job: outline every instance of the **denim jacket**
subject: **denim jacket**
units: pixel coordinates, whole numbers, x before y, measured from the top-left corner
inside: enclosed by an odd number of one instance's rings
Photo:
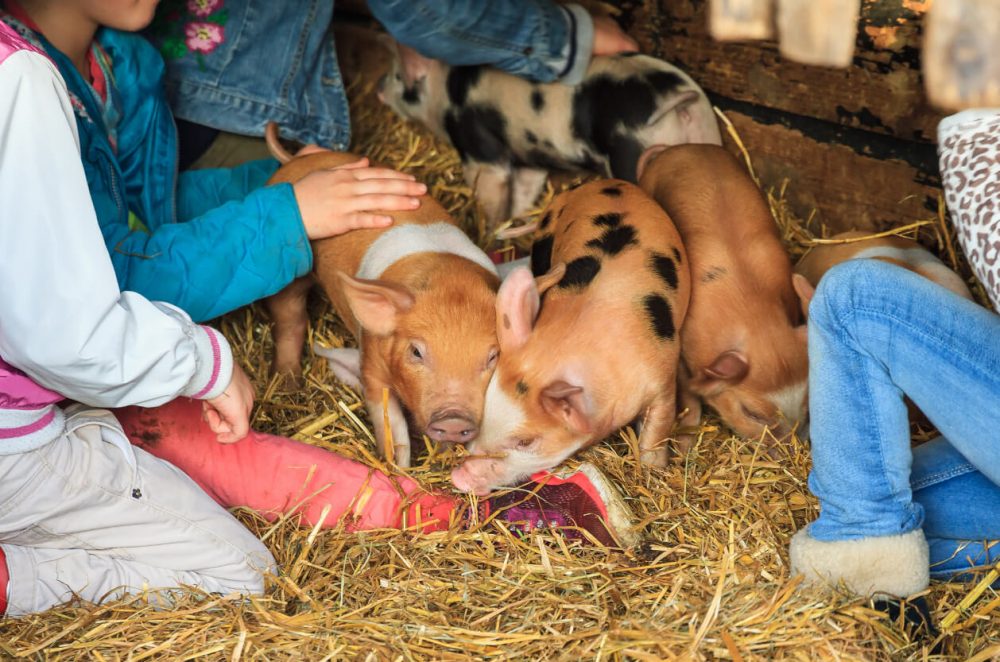
[[[112,64],[107,89],[116,122],[111,127],[94,92],[66,56],[39,34],[10,15],[0,12],[0,18],[50,58],[65,81],[77,120],[81,158],[94,207],[121,290],[132,290],[150,299],[174,304],[197,321],[207,320],[270,295],[312,270],[312,253],[291,185],[262,186],[279,165],[272,159],[251,162],[234,169],[214,169],[177,173],[177,129],[163,93],[163,60],[154,48],[141,36],[102,28],[95,38]]]
[[[334,0],[164,0],[148,33],[167,61],[167,93],[177,118],[236,134],[261,136],[267,121],[278,121],[285,137],[345,150],[350,142],[349,109],[330,31]],[[455,64],[490,64],[535,80],[576,82],[583,76],[591,54],[594,27],[589,13],[577,5],[559,6],[548,0],[368,0],[369,8],[395,38],[429,56]]]

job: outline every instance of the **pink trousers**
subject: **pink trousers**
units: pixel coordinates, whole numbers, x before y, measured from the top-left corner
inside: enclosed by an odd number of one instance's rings
[[[287,438],[251,431],[247,438],[232,444],[220,444],[203,419],[200,401],[179,398],[163,406],[152,409],[129,407],[113,411],[133,444],[181,469],[222,507],[246,507],[258,512],[271,522],[286,514],[298,515],[303,526],[313,526],[322,519],[323,528],[334,527],[343,522],[349,530],[404,527],[426,532],[447,529],[460,504],[459,500],[444,494],[429,492],[407,477],[390,476],[332,452]]]

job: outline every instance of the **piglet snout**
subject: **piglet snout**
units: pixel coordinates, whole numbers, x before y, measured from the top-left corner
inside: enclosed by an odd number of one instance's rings
[[[433,415],[426,429],[427,436],[434,440],[458,443],[464,443],[474,440],[478,433],[478,427],[472,415],[466,411],[455,409],[438,411]]]
[[[489,481],[490,467],[491,462],[485,458],[470,456],[466,461],[452,470],[451,477],[452,483],[459,491],[480,496],[487,496],[491,491],[491,486]]]

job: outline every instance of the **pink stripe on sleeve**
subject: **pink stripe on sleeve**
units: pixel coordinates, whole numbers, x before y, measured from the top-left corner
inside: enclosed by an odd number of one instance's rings
[[[206,327],[201,327],[208,335],[211,343],[213,359],[213,366],[211,376],[206,386],[191,397],[195,399],[199,399],[212,390],[218,379],[220,371],[221,357],[221,348],[214,330]]]

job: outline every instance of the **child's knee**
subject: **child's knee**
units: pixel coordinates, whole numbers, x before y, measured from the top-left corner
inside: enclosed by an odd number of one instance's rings
[[[227,558],[199,572],[203,579],[202,588],[210,592],[223,594],[258,595],[264,594],[265,574],[273,574],[277,572],[277,565],[275,559],[265,545],[247,529],[241,539],[231,541],[233,546]]]
[[[809,309],[809,318],[811,323],[826,324],[842,324],[851,317],[851,313],[859,308],[871,303],[889,289],[898,289],[896,282],[906,271],[897,266],[873,259],[853,259],[836,265],[823,275]]]

